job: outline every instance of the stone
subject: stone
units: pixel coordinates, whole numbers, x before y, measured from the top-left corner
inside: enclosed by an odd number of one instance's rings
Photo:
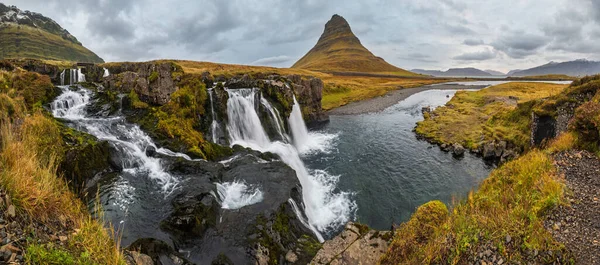
[[[461,144],[455,143],[452,147],[452,152],[454,156],[459,157],[464,155],[465,151],[465,149]]]
[[[58,239],[59,237],[59,241],[64,242],[68,240],[68,237],[66,236],[59,236]]]
[[[148,146],[145,151],[146,156],[150,157],[154,157],[156,154],[156,148],[152,147],[153,146]]]
[[[129,252],[129,253],[133,259],[134,263],[132,264],[137,265],[154,265],[154,262],[150,256],[134,251]]]
[[[288,251],[285,257],[286,261],[291,262],[289,263],[294,263],[298,260],[298,256],[292,251],[290,251],[292,250]]]
[[[510,235],[506,235],[505,241],[507,244],[511,242],[512,239]]]
[[[15,218],[16,216],[16,212],[15,207],[14,205],[10,205],[7,210],[7,213],[10,218]]]
[[[483,150],[482,154],[484,159],[489,160],[494,159],[495,157],[495,146],[493,142],[488,142],[483,145]]]

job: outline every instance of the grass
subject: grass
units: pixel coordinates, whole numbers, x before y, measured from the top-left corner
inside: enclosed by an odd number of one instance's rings
[[[489,244],[497,247],[507,261],[523,262],[525,258],[524,253],[531,250],[548,251],[555,253],[566,251],[563,246],[554,241],[543,225],[544,215],[555,206],[564,202],[564,183],[557,173],[551,158],[544,151],[534,150],[517,159],[507,163],[494,170],[477,191],[470,193],[467,199],[455,205],[446,218],[442,206],[431,207],[421,206],[408,222],[395,232],[394,239],[387,253],[382,257],[381,264],[465,264],[470,256],[477,254],[478,246]],[[505,239],[506,235],[510,235],[513,240],[508,244]],[[423,210],[424,207],[431,210]]]
[[[55,61],[67,61],[88,62],[101,63],[104,61],[91,51],[81,45],[62,38],[60,35],[53,34],[43,30],[23,25],[5,25],[0,28],[0,34],[2,37],[0,40],[0,58],[26,58],[41,59]]]
[[[521,80],[519,79],[526,80],[540,80],[544,81],[547,80],[576,80],[579,78],[562,74],[548,74],[546,75],[529,76],[519,77],[508,77],[508,79]]]
[[[432,114],[425,114],[425,119],[417,124],[416,133],[434,142],[449,144],[459,143],[472,150],[479,148],[484,142],[503,140],[524,150],[529,147],[531,116],[531,111],[536,100],[553,96],[559,94],[567,85],[540,83],[526,83],[512,82],[487,88],[477,91],[460,91],[445,105],[434,110]]]
[[[222,64],[206,62],[186,61],[172,61],[182,67],[185,73],[194,74],[201,74],[204,72],[209,72],[214,76],[222,75],[226,77],[232,77],[238,75],[248,74],[251,76],[261,76],[266,77],[271,74],[286,75],[299,75],[305,77],[316,77],[322,79],[325,85],[323,92],[322,107],[326,111],[352,102],[371,98],[383,95],[392,90],[419,86],[450,81],[447,79],[440,79],[423,77],[415,78],[403,78],[401,77],[356,75],[352,76],[334,75],[335,74],[294,68],[281,68],[228,64]]]
[[[67,183],[57,172],[57,166],[62,161],[66,147],[62,137],[59,123],[37,106],[51,100],[43,93],[38,95],[36,84],[45,82],[43,77],[38,75],[38,79],[25,78],[29,73],[17,71],[11,73],[0,72],[0,83],[5,84],[0,91],[0,109],[3,113],[0,118],[0,185],[10,196],[21,221],[42,224],[51,229],[61,230],[65,222],[70,223],[72,228],[76,233],[68,236],[65,246],[43,245],[34,238],[28,243],[25,255],[30,264],[69,264],[71,260],[76,264],[124,264],[123,256],[112,236],[115,231],[105,229],[102,218],[92,219],[85,206],[68,187]],[[22,87],[7,87],[6,84],[12,85],[18,79]],[[27,98],[34,99],[36,104],[27,103]],[[4,112],[5,108],[12,110]],[[24,82],[28,80],[29,85]]]

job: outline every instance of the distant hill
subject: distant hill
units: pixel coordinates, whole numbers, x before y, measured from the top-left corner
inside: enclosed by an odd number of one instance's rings
[[[505,75],[510,76],[516,73],[517,72],[522,71],[522,69],[514,69],[516,70],[511,70]]]
[[[324,31],[317,43],[311,50],[291,67],[296,68],[321,71],[336,72],[382,73],[402,75],[415,75],[415,74],[387,63],[384,59],[377,57],[362,45],[360,41],[353,33],[347,21],[339,15],[335,15],[326,23]]]
[[[433,70],[413,69],[411,70],[412,72],[426,75],[430,75],[444,77],[462,77],[485,76],[493,76],[489,73],[475,68],[470,67],[468,68],[452,68],[446,71]]]
[[[563,62],[552,62],[536,67],[524,70],[517,71],[513,71],[508,75],[515,76],[538,76],[543,75],[558,74],[572,76],[579,76],[592,75],[600,73],[600,62],[595,61],[591,61],[583,59],[579,59],[579,60]]]
[[[11,58],[27,58],[84,62],[100,63],[104,62],[101,58],[91,51],[86,48],[72,35],[53,20],[38,13],[23,11],[14,6],[6,6],[0,2],[0,59]]]
[[[492,75],[497,76],[503,76],[507,74],[499,71],[487,69],[488,70],[483,70],[486,72]]]

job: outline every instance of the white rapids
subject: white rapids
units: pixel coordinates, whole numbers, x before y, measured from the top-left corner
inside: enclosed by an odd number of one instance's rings
[[[228,89],[229,97],[227,104],[228,120],[227,128],[232,146],[236,144],[263,152],[271,152],[278,155],[282,161],[295,170],[299,181],[302,186],[303,202],[303,207],[307,217],[309,228],[316,234],[320,241],[324,241],[321,232],[339,228],[350,220],[356,209],[356,204],[351,198],[352,193],[336,191],[336,186],[339,176],[333,176],[322,170],[309,170],[300,158],[300,151],[306,143],[313,142],[304,124],[298,103],[294,100],[295,105],[289,121],[293,137],[294,144],[278,141],[271,141],[265,131],[257,113],[257,89]]]
[[[218,196],[214,196],[217,198],[223,209],[235,210],[243,207],[261,202],[263,199],[263,193],[258,187],[254,187],[248,186],[245,182],[235,181],[233,182],[216,183],[217,190]]]

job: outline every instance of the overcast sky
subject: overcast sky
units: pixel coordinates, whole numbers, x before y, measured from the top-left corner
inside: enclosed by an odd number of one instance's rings
[[[347,19],[354,32],[368,49],[392,64],[404,68],[446,69],[452,67],[473,67],[505,71],[532,67],[552,61],[563,61],[583,58],[600,61],[600,0],[494,0],[490,1],[468,0],[366,0],[360,1],[338,0],[192,0],[185,1],[165,0],[0,0],[0,2],[43,14],[55,20],[79,39],[82,43],[107,61],[139,61],[167,58],[289,67],[314,45],[322,32],[325,24],[335,13]]]

